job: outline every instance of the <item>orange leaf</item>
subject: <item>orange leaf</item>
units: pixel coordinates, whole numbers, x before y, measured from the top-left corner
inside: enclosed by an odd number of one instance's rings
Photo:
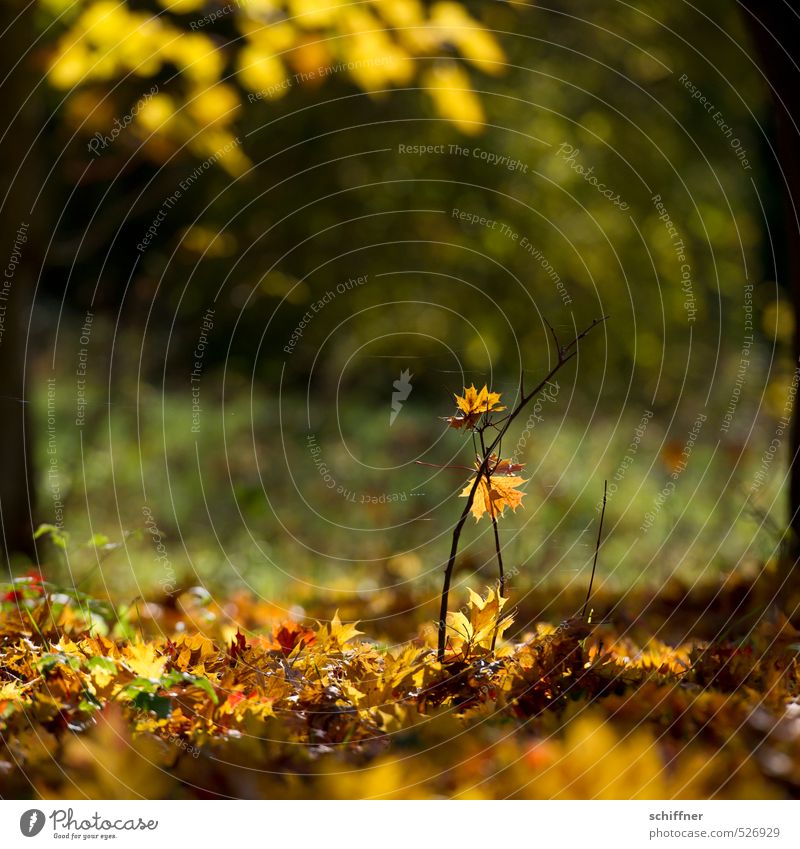
[[[523,469],[525,464],[516,463],[507,459],[499,459],[496,454],[492,454],[489,459],[488,468],[489,474],[493,477],[497,475],[513,475]],[[477,458],[477,467],[480,467],[480,458]]]
[[[512,475],[492,475],[487,482],[486,476],[482,476],[474,497],[471,510],[477,521],[486,513],[495,518],[501,516],[508,505],[514,512],[520,504],[525,494],[516,489],[526,481],[520,477]],[[468,497],[474,484],[474,479],[467,484],[459,497]]]

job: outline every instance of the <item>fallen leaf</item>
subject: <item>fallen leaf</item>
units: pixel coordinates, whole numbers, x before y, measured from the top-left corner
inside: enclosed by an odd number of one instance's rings
[[[135,643],[130,646],[125,654],[125,662],[129,669],[139,677],[157,681],[163,676],[167,662],[166,658],[156,656],[156,647],[151,643]]]

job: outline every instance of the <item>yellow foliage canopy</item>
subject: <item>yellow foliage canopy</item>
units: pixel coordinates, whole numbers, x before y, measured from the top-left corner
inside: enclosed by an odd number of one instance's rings
[[[377,96],[394,87],[412,85],[415,79],[427,90],[439,114],[470,135],[480,131],[485,120],[481,103],[472,89],[467,64],[492,75],[501,72],[506,58],[495,38],[457,2],[437,2],[429,6],[416,0],[243,0],[203,15],[208,6],[201,0],[158,0],[166,12],[156,16],[116,0],[75,0],[65,11],[53,0],[46,7],[59,24],[70,22],[56,43],[49,65],[48,79],[55,88],[80,95],[79,107],[66,110],[77,129],[88,134],[109,132],[109,100],[117,89],[115,81],[154,78],[167,66],[176,66],[180,74],[167,91],[147,91],[133,104],[119,104],[110,109],[112,118],[126,112],[136,142],[159,159],[186,145],[199,155],[213,156],[236,140],[233,128],[244,98],[250,104],[282,98],[296,85],[316,86],[341,73],[366,92]],[[233,176],[243,173],[250,164],[238,146],[218,159]],[[215,40],[214,33],[221,20],[234,23],[242,37]],[[222,77],[227,66],[235,67],[235,79]],[[451,57],[453,45],[462,59]]]

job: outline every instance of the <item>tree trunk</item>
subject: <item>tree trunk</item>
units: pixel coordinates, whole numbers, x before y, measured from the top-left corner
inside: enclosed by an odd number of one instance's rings
[[[765,4],[755,0],[743,0],[742,5],[744,18],[756,48],[759,63],[771,90],[770,94],[774,105],[775,145],[778,171],[784,203],[784,236],[788,277],[787,282],[793,306],[796,323],[793,347],[796,368],[800,363],[800,68],[800,49],[800,19],[789,3],[779,2]],[[796,405],[792,415],[790,455],[789,521],[792,532],[790,567],[793,573],[791,583],[796,583],[798,556],[800,552],[800,461],[797,456],[800,445],[800,411]]]
[[[25,381],[25,347],[38,259],[37,212],[31,213],[31,206],[41,185],[37,181],[35,138],[37,126],[37,99],[41,100],[41,92],[29,97],[42,71],[34,65],[29,47],[35,32],[26,0],[4,0],[0,6],[0,30],[1,34],[0,71],[6,120],[0,130],[0,238],[0,359],[3,377],[0,394],[0,554],[7,565],[15,552],[36,556],[32,536],[34,519],[32,508],[34,501],[30,436],[27,429],[28,409]]]

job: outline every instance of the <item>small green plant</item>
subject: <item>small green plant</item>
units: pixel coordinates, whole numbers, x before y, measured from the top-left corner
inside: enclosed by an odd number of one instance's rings
[[[445,418],[451,428],[470,433],[476,456],[474,476],[461,493],[467,500],[453,532],[450,554],[444,572],[438,627],[437,659],[442,662],[445,657],[449,592],[461,535],[467,517],[472,513],[478,522],[483,515],[488,513],[493,524],[495,544],[499,575],[498,586],[500,598],[505,596],[505,574],[497,524],[497,520],[509,506],[514,512],[525,494],[517,489],[525,481],[516,474],[524,466],[512,460],[500,458],[502,442],[510,426],[523,410],[567,363],[577,355],[579,342],[599,324],[607,320],[606,316],[594,321],[565,345],[561,344],[553,328],[548,324],[556,348],[556,361],[542,380],[531,390],[526,392],[521,374],[516,405],[509,411],[500,404],[500,394],[490,391],[487,385],[479,391],[473,386],[464,389],[464,396],[455,396],[457,409],[455,415]],[[492,643],[494,649],[495,633]]]

